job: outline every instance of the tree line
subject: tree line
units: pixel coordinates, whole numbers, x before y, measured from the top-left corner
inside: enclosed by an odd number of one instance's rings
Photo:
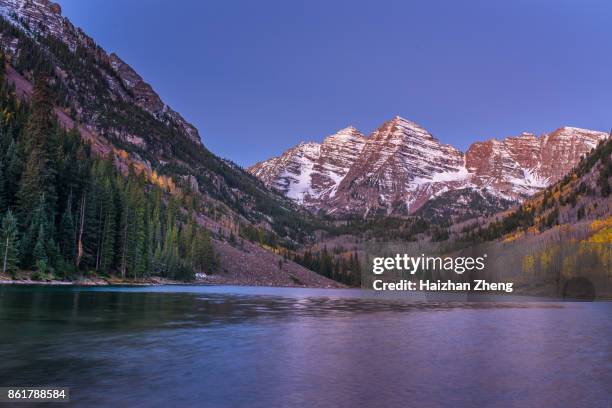
[[[5,62],[0,60],[0,246],[1,272],[15,275],[18,270],[33,270],[35,277],[40,279],[52,274],[58,277],[70,279],[87,272],[102,274],[115,274],[123,278],[140,279],[153,275],[182,280],[192,279],[195,272],[213,273],[216,259],[209,233],[196,222],[194,212],[177,197],[171,196],[160,187],[148,182],[144,173],[129,169],[127,176],[116,170],[112,153],[102,159],[93,154],[89,145],[83,142],[77,129],[65,130],[57,121],[49,77],[41,73],[36,77],[30,104],[20,101],[5,80]]]
[[[332,252],[325,247],[321,250],[317,251],[306,250],[303,254],[294,254],[293,261],[321,275],[344,284],[358,287],[361,283],[361,276],[362,270],[360,261],[357,253],[343,251],[340,247]]]

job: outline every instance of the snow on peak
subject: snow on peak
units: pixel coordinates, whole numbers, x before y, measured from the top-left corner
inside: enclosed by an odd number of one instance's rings
[[[559,129],[566,132],[573,132],[586,134],[595,135],[608,134],[604,132],[581,128],[575,127],[565,126]]]
[[[322,143],[303,143],[289,150],[279,159],[271,159],[267,165],[259,164],[248,170],[266,182],[267,175],[272,175],[267,184],[280,187],[288,196],[309,208],[326,211],[331,214],[362,213],[379,210],[392,211],[393,203],[404,203],[407,213],[415,211],[428,200],[444,192],[464,188],[484,189],[496,197],[514,200],[519,200],[539,191],[565,175],[598,140],[607,135],[602,132],[566,127],[538,137],[532,132],[522,132],[516,136],[474,143],[465,154],[454,147],[440,142],[421,126],[398,115],[379,127],[367,138],[351,125],[324,139]]]
[[[432,179],[433,182],[449,182],[464,181],[470,179],[470,174],[465,166],[463,166],[457,169],[452,169],[455,171],[449,171],[434,173]]]
[[[305,155],[311,156],[313,158],[317,158],[320,153],[320,149],[321,145],[319,143],[313,142],[300,142],[295,148],[298,153],[301,153]]]
[[[365,140],[365,136],[355,128],[350,126],[340,130],[334,134],[329,136],[325,138],[324,143],[331,141],[337,141],[335,140],[346,142],[351,142],[355,140],[361,140],[361,139]]]
[[[354,126],[350,125],[342,129],[337,132],[338,134],[343,133],[350,133],[348,134],[356,133],[360,133]]]
[[[411,129],[422,130],[426,130],[420,125],[415,122],[406,119],[398,115],[397,115],[390,121],[393,123],[402,127]]]

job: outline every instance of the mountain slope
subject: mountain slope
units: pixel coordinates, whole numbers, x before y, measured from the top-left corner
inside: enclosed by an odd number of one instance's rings
[[[352,127],[347,127],[330,136],[326,137],[322,143],[302,143],[276,158],[252,166],[249,171],[264,182],[265,184],[278,190],[290,198],[306,206],[313,205],[334,195],[338,186],[364,148],[366,139],[359,131]]]
[[[335,160],[342,163],[342,171],[334,173],[333,183],[327,183],[327,189],[319,188],[320,174],[316,170],[327,142],[302,144],[278,157],[257,164],[247,169],[267,185],[278,189],[287,196],[311,209],[339,217],[382,215],[412,215],[431,200],[442,197],[419,214],[427,214],[438,219],[441,212],[432,208],[462,195],[463,206],[452,205],[454,211],[443,211],[447,216],[462,220],[467,215],[471,204],[487,209],[488,214],[504,209],[527,198],[560,179],[576,165],[581,158],[596,146],[598,141],[606,137],[606,133],[570,127],[564,127],[539,137],[526,133],[499,141],[494,139],[472,144],[465,154],[451,146],[441,143],[422,127],[399,116],[385,123],[367,138],[359,137],[347,153],[337,148]],[[350,130],[354,134],[360,134],[355,130]]]
[[[193,205],[187,210],[197,212],[200,222],[214,232],[217,246],[238,245],[228,239],[239,235],[246,226],[262,230],[262,236],[274,236],[276,245],[293,245],[295,241],[312,231],[312,218],[301,211],[291,201],[268,189],[255,178],[231,162],[218,158],[203,146],[197,130],[176,112],[166,105],[150,86],[130,67],[116,55],[109,54],[61,14],[61,9],[57,4],[44,0],[23,1],[11,0],[0,0],[0,42],[7,64],[7,79],[18,96],[27,100],[31,94],[32,84],[43,75],[49,77],[55,99],[55,112],[61,125],[66,129],[76,128],[98,156],[111,156],[116,166],[126,175],[130,167],[171,194],[194,195]],[[231,274],[233,268],[239,267],[229,260],[221,259],[221,269]],[[258,257],[258,249],[239,249],[251,257]],[[220,250],[221,254],[231,252]]]
[[[495,214],[502,210],[506,210],[517,204],[513,201],[489,193],[486,189],[466,188],[451,190],[430,199],[413,214],[419,216],[435,224],[442,224],[449,225],[476,218],[487,217]]]
[[[524,293],[588,300],[612,297],[612,243],[612,137],[601,141],[595,149],[581,160],[578,165],[560,180],[511,210],[487,219],[473,220],[453,228],[451,239],[461,246],[466,246],[471,253],[487,253],[489,257],[486,275],[507,281],[514,282],[517,290]]]
[[[362,152],[338,187],[338,191],[329,204],[330,213],[356,213],[367,214],[371,211],[389,214],[399,211],[410,213],[443,189],[456,183],[463,183],[467,175],[464,168],[462,154],[452,146],[442,144],[423,128],[416,124],[399,117],[397,117],[383,125],[370,136]]]
[[[0,9],[3,15],[34,36],[43,36],[47,35],[63,42],[71,53],[84,54],[97,64],[107,84],[108,90],[112,98],[132,103],[142,108],[154,116],[161,122],[170,123],[196,143],[200,143],[200,138],[196,128],[190,124],[179,114],[166,105],[150,86],[128,65],[113,53],[109,55],[81,30],[73,26],[69,20],[61,15],[61,8],[58,4],[45,0],[0,0]],[[71,80],[68,76],[71,72],[60,72],[64,80]],[[84,107],[73,101],[74,108],[78,111]],[[19,47],[18,41],[14,46]]]
[[[486,187],[509,199],[517,198],[522,199],[530,196],[565,176],[578,162],[582,156],[587,154],[597,145],[598,141],[606,137],[606,133],[571,127],[563,127],[537,138],[534,134],[524,133],[516,137],[510,137],[501,141],[491,140],[484,142],[477,142],[471,145],[466,153],[466,165],[469,172],[474,174],[473,183],[480,187]]]
[[[495,239],[506,235],[521,234],[528,232],[537,234],[559,225],[574,225],[584,221],[590,222],[594,220],[609,220],[612,215],[612,138],[608,137],[600,142],[595,150],[583,158],[578,165],[560,180],[526,201],[514,210],[491,223],[471,238],[488,240]]]
[[[2,22],[0,43],[7,52],[7,59],[21,77],[13,79],[14,83],[32,82],[34,70],[45,71],[54,78],[54,90],[58,97],[58,111],[90,133],[101,153],[106,155],[111,145],[119,160],[130,164],[137,163],[152,179],[167,175],[177,187],[198,190],[228,206],[242,216],[254,221],[265,218],[261,211],[266,208],[283,213],[291,206],[287,201],[267,191],[265,187],[235,165],[220,159],[208,151],[202,144],[196,129],[165,104],[134,70],[113,54],[109,55],[92,40],[60,14],[59,6],[46,0],[28,1],[0,0],[0,12],[10,20]]]

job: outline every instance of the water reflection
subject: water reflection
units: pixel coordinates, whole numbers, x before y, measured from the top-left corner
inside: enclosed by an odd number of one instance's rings
[[[176,288],[50,288],[0,287],[0,385],[71,385],[73,401],[78,405],[161,406],[352,406],[576,406],[583,405],[604,406],[612,400],[612,328],[611,303],[457,302],[429,302],[371,298],[361,292],[202,287]]]

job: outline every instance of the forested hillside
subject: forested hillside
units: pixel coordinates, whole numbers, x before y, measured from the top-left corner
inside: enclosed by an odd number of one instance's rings
[[[538,233],[560,225],[569,225],[584,221],[590,221],[609,218],[612,214],[612,182],[612,137],[601,141],[597,147],[589,154],[582,158],[579,164],[561,180],[525,202],[498,220],[494,220],[485,227],[472,223],[473,228],[466,229],[464,238],[475,242],[486,241],[510,235],[516,236],[526,233]]]
[[[309,213],[230,161],[215,156],[202,143],[197,130],[161,100],[150,85],[116,54],[109,54],[61,14],[61,9],[48,2],[19,2],[0,0],[0,40],[2,77],[0,81],[0,214],[2,218],[1,253],[3,275],[32,270],[37,278],[57,277],[72,278],[87,274],[114,275],[124,279],[140,279],[152,276],[189,280],[198,272],[216,274],[210,282],[230,283],[328,286],[331,282],[302,268],[350,285],[358,284],[364,260],[362,248],[365,241],[451,242],[461,247],[543,231],[554,226],[601,220],[610,214],[610,142],[603,143],[563,180],[506,214],[490,216],[497,210],[515,205],[514,201],[463,188],[439,194],[411,216],[375,217],[375,212],[342,218]],[[330,139],[322,148],[321,171],[349,169],[337,152],[354,154],[364,141],[349,128]],[[602,134],[565,127],[546,140],[556,140],[568,157],[577,157],[571,143],[582,140],[581,150]],[[418,142],[424,133],[399,117],[389,123],[386,135]],[[435,181],[453,182],[465,172],[447,170],[426,176]],[[453,162],[462,169],[464,161],[458,155]],[[548,160],[551,174],[560,170]],[[327,179],[322,179],[321,191],[328,189]],[[423,171],[413,162],[408,170]],[[525,136],[520,140],[537,141],[535,137]],[[369,188],[371,200],[379,199]]]
[[[50,85],[56,96],[54,101],[69,117],[85,126],[95,139],[94,150],[113,150],[125,168],[125,163],[135,163],[150,178],[164,177],[177,188],[194,190],[211,199],[205,209],[208,215],[214,219],[229,218],[236,224],[243,222],[268,224],[280,238],[298,239],[303,230],[311,231],[312,218],[307,220],[290,201],[267,189],[255,178],[232,163],[215,156],[179,124],[174,117],[167,117],[140,101],[144,98],[160,98],[152,92],[140,96],[140,87],[150,87],[144,82],[138,87],[131,87],[127,78],[122,78],[112,64],[118,58],[109,55],[91,39],[73,27],[64,31],[65,36],[59,38],[43,25],[35,25],[15,15],[13,22],[0,17],[0,44],[7,52],[7,61],[28,81],[33,82],[36,75],[43,73],[51,78]]]
[[[15,118],[4,122],[2,171],[11,173],[4,196],[3,213],[10,210],[7,220],[6,271],[36,270],[35,278],[52,271],[58,277],[74,277],[84,273],[111,274],[128,279],[140,279],[149,275],[190,280],[196,272],[206,272],[199,277],[207,282],[256,284],[325,286],[334,284],[297,265],[282,256],[309,239],[321,223],[229,161],[217,157],[204,147],[196,129],[170,108],[138,74],[115,54],[109,54],[61,14],[60,9],[48,2],[18,3],[0,0],[0,47],[6,62],[2,84],[7,116]],[[44,156],[39,180],[29,184],[28,165],[13,167],[8,162],[30,159],[31,154]],[[44,115],[47,122],[38,136],[30,130],[32,121]],[[34,254],[38,233],[42,230],[40,241],[46,243]],[[34,149],[28,140],[34,136],[41,148]],[[68,231],[75,230],[74,238],[68,239],[63,226]],[[40,109],[39,99],[46,101]]]
[[[3,57],[0,62],[0,211],[2,218],[0,237],[1,271],[14,276],[19,269],[36,271],[34,278],[45,279],[51,276],[70,279],[89,272],[104,274],[114,272],[124,278],[140,279],[153,275],[189,281],[197,271],[212,272],[216,261],[208,232],[196,223],[192,213],[189,195],[170,195],[160,187],[147,181],[143,173],[137,174],[132,167],[125,178],[114,166],[114,157],[101,158],[92,154],[90,146],[85,144],[76,129],[66,130],[59,125],[53,110],[55,98],[49,85],[51,79],[42,72],[36,79],[31,104],[16,99],[14,89],[5,82],[5,63]]]

